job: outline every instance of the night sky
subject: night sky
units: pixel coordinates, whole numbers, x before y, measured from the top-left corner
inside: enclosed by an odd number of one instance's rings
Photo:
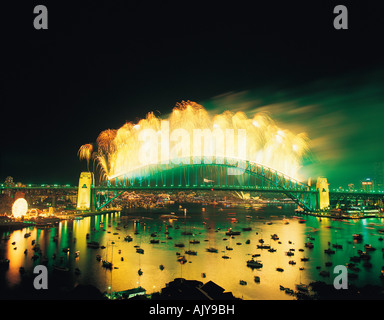
[[[33,1],[29,4],[7,4],[2,9],[1,29],[2,55],[0,104],[1,108],[1,122],[0,181],[11,175],[15,182],[76,184],[80,173],[87,165],[76,156],[81,144],[95,141],[101,130],[120,127],[127,121],[136,121],[152,110],[163,116],[170,113],[175,104],[183,100],[194,100],[210,110],[242,110],[251,116],[256,111],[267,111],[280,125],[298,132],[306,131],[312,142],[312,151],[304,160],[303,174],[310,176],[325,175],[333,186],[358,181],[374,174],[374,162],[384,161],[383,137],[384,94],[383,42],[384,7],[370,1],[351,1],[329,1],[296,2],[292,1],[215,2],[205,3],[181,1],[177,2],[113,1],[62,1],[58,4],[45,1]],[[335,30],[333,26],[335,4],[345,4],[349,11],[349,30]],[[34,30],[33,25],[33,7],[42,3],[48,7],[48,30]]]

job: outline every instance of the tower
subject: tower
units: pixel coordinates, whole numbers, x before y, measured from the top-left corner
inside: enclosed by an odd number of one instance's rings
[[[79,180],[78,191],[77,206],[77,210],[81,210],[83,211],[88,210],[92,210],[94,206],[92,200],[91,202],[92,196],[92,192],[91,188],[94,184],[94,176],[92,172],[81,172]]]
[[[329,193],[329,185],[326,178],[320,177],[317,179],[316,188],[317,192],[318,190],[318,198],[317,209],[321,209],[320,210],[328,208],[330,206]]]

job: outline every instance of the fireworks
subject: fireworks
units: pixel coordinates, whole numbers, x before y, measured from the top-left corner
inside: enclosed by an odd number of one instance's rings
[[[87,168],[89,172],[89,161],[91,157],[93,149],[93,148],[92,144],[85,144],[81,146],[78,152],[78,153],[80,160],[81,160],[85,159],[87,162]]]
[[[92,153],[105,178],[110,179],[124,174],[128,174],[151,163],[166,163],[170,161],[177,163],[178,159],[183,159],[198,155],[206,157],[223,156],[243,159],[261,164],[281,172],[295,179],[300,179],[298,172],[301,166],[302,157],[308,150],[308,139],[305,133],[296,134],[290,131],[281,128],[267,115],[263,113],[257,113],[251,119],[243,112],[233,113],[229,111],[212,116],[203,106],[191,101],[184,101],[177,104],[167,119],[161,119],[150,113],[137,123],[128,122],[117,130],[109,129],[101,132],[96,142],[98,147],[97,152]],[[86,144],[79,149],[79,158],[89,161],[93,150],[92,145]]]

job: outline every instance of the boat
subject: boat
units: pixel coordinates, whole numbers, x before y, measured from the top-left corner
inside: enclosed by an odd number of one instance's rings
[[[361,234],[353,234],[353,239],[356,240],[362,240],[362,238],[363,238]]]
[[[300,259],[302,260],[301,261],[305,262],[310,260],[308,259],[310,258],[304,257]]]
[[[95,248],[96,249],[100,247],[99,243],[95,241],[89,241],[91,242],[87,242],[87,247],[91,248]]]
[[[179,248],[186,246],[182,243],[177,243],[173,246],[177,247],[181,247]]]
[[[129,235],[128,235],[123,239],[128,242],[129,242],[133,240],[133,238]]]
[[[159,267],[160,270],[164,270],[164,266],[161,264]]]
[[[254,276],[254,280],[256,283],[260,283],[260,277],[258,276]]]
[[[294,292],[293,290],[289,288],[285,288],[285,293],[292,295]]]
[[[70,270],[68,269],[70,268],[61,266],[55,265],[53,265],[53,270],[61,272],[67,272]]]
[[[277,234],[273,234],[272,236],[271,234],[271,239],[275,240],[279,240],[279,238]]]
[[[138,275],[140,276],[144,273],[143,272],[140,268],[138,271]]]
[[[239,284],[240,282],[240,285],[247,285],[247,282],[243,280],[240,280]]]
[[[230,236],[239,235],[242,233],[240,231],[236,231],[230,230],[226,232],[226,235]]]
[[[284,271],[284,269],[279,267],[275,269],[277,270],[275,271],[282,272]]]
[[[257,245],[257,248],[260,249],[270,249],[271,248],[270,245]]]
[[[24,234],[24,238],[27,238],[31,236],[31,232],[26,233]]]
[[[335,254],[335,251],[329,248],[327,249],[326,250],[325,248],[324,253],[329,254]]]
[[[136,248],[136,252],[142,254],[144,254],[144,249],[140,248]]]
[[[259,268],[263,267],[263,264],[258,260],[254,260],[252,257],[252,259],[247,261],[247,267],[254,268]]]
[[[314,246],[312,242],[307,242],[306,244],[305,242],[305,247],[312,249]]]
[[[365,244],[364,247],[367,251],[373,251],[377,249],[373,247],[369,244]]]
[[[226,246],[226,250],[233,250],[233,248],[228,246]]]
[[[159,242],[159,240],[157,239],[151,239],[150,242],[152,244],[158,244]]]
[[[206,249],[207,252],[217,253],[218,251],[218,249],[211,247],[207,248]]]
[[[181,263],[181,264],[185,264],[187,262],[187,258],[186,260],[185,256],[179,256],[177,259],[177,261]]]
[[[246,227],[242,228],[242,231],[250,231],[253,229],[250,227]]]
[[[197,251],[192,250],[188,250],[184,252],[186,253],[184,254],[193,255],[197,255]]]
[[[193,239],[194,240],[190,240],[189,243],[194,244],[198,244],[201,242],[199,240]]]
[[[103,267],[107,269],[112,269],[112,262],[109,262],[105,260],[102,260],[102,267]]]
[[[272,248],[268,249],[268,251],[272,253],[278,251],[276,249]]]
[[[296,263],[294,260],[290,260],[289,263],[291,265],[295,265]]]

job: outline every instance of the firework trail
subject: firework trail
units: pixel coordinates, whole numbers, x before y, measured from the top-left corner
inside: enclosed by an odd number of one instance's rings
[[[239,130],[246,130],[246,154],[242,158],[274,169],[296,179],[300,179],[298,172],[301,166],[303,155],[308,151],[309,139],[305,133],[296,134],[290,131],[280,128],[266,113],[256,113],[251,119],[243,112],[234,112],[226,111],[220,114],[210,114],[203,106],[191,101],[183,101],[176,105],[167,119],[160,119],[151,112],[147,116],[136,123],[128,122],[116,130],[109,129],[101,132],[96,141],[98,150],[93,154],[104,179],[112,179],[120,175],[126,174],[144,166],[140,157],[143,151],[153,154],[161,154],[161,161],[174,159],[180,156],[180,150],[174,148],[169,151],[165,147],[165,142],[162,138],[163,127],[166,120],[169,132],[176,132],[180,129],[189,134],[192,138],[196,129],[203,131],[208,129],[214,132],[218,131],[223,132],[227,129],[233,130],[234,151],[236,150],[240,141]],[[225,150],[227,145],[219,140],[214,140],[215,147],[213,151],[204,149],[202,156],[216,156],[218,151]],[[89,162],[93,149],[91,144],[85,144],[79,150],[79,159],[85,159]],[[178,141],[170,141],[181,149],[190,143],[189,156],[193,155],[192,142],[182,143]],[[153,138],[143,141],[142,136],[148,132],[153,132],[159,134]],[[167,151],[164,158],[162,152]]]

